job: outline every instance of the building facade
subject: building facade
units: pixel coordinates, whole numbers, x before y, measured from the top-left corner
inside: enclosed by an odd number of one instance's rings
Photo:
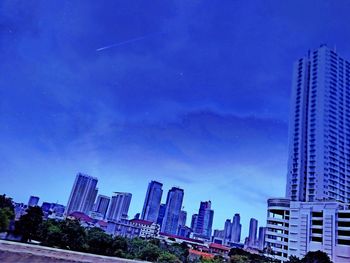
[[[68,215],[73,212],[81,212],[87,214],[92,210],[95,200],[97,193],[97,187],[96,189],[98,179],[85,174],[79,173],[76,177],[66,208],[65,214]]]
[[[110,203],[110,197],[103,195],[99,195],[97,198],[94,208],[94,212],[95,212],[101,215],[102,218],[105,218],[106,216],[107,211]]]
[[[333,262],[350,262],[350,218],[349,214],[350,192],[350,62],[338,55],[335,51],[324,45],[312,51],[294,63],[292,90],[292,100],[289,130],[289,149],[286,194],[287,199],[277,198],[268,200],[268,214],[265,244],[279,260],[284,261],[291,255],[303,257],[310,251],[322,250],[327,253]]]
[[[195,237],[204,238],[209,240],[211,239],[212,229],[213,220],[214,212],[211,208],[211,201],[204,201],[206,202],[201,202],[200,205],[199,211],[197,216],[193,231]]]
[[[167,196],[166,207],[161,229],[164,233],[176,235],[178,230],[179,218],[182,206],[184,194],[184,190],[176,187],[172,187],[174,188],[170,189]]]
[[[160,230],[160,226],[154,222],[144,220],[140,219],[133,219],[129,222],[133,225],[141,228],[140,235],[140,237],[145,238],[154,238],[159,236]]]
[[[240,222],[240,214],[238,214],[236,213],[233,218],[232,222],[231,231],[231,237],[230,241],[235,243],[239,243],[241,238],[241,230],[242,226]]]
[[[141,216],[141,219],[153,222],[157,222],[162,195],[163,191],[162,188],[162,184],[156,181],[151,181],[148,186],[148,187],[145,199]]]
[[[295,62],[292,87],[292,100],[289,130],[289,156],[286,195],[293,201],[305,201],[310,202],[324,200],[333,200],[350,203],[350,72],[350,62],[341,57],[333,50],[324,45],[319,48],[309,52],[306,56]]]
[[[336,202],[291,202],[290,213],[288,251],[288,256],[296,256],[300,258],[304,257],[308,251],[315,251],[320,250],[326,252],[333,262],[350,262],[350,208],[349,204],[343,204]]]
[[[257,237],[258,221],[256,219],[252,218],[250,219],[249,232],[249,233],[247,245],[248,247],[255,248],[257,244]]]
[[[128,212],[131,201],[132,195],[131,193],[117,192],[116,191],[112,197],[107,215],[107,220],[109,221],[113,221],[117,222],[122,220],[126,220],[128,217]]]
[[[39,201],[39,197],[35,196],[30,196],[28,203],[28,207],[33,206],[38,206]]]
[[[263,246],[267,248],[267,254],[278,260],[283,261],[288,260],[288,242],[289,230],[290,208],[290,200],[285,198],[272,198],[268,200],[267,221],[266,227],[265,240],[265,245]]]

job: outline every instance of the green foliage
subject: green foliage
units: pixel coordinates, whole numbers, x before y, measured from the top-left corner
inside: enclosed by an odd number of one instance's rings
[[[111,246],[112,248],[113,239],[112,237],[99,228],[92,228],[87,231],[87,243],[89,252],[90,252],[103,255],[108,255],[111,253],[110,250]]]
[[[5,207],[0,209],[0,232],[4,232],[7,231],[10,223],[10,220],[13,218],[14,214],[12,210],[8,207]]]
[[[122,237],[118,237],[118,236],[114,238],[109,252],[110,254],[111,255],[121,257],[127,257],[126,253],[128,249],[128,244],[126,239]]]
[[[238,248],[232,248],[229,253],[231,263],[244,263],[242,262],[249,263],[266,263],[279,262],[275,260],[258,254],[253,254]]]
[[[7,231],[11,220],[14,219],[14,209],[11,198],[6,197],[6,195],[0,195],[0,232],[4,232]]]
[[[187,262],[187,258],[189,254],[189,252],[187,244],[185,243],[177,244],[179,243],[174,243],[167,247],[167,251],[174,255],[183,262]]]
[[[163,251],[158,258],[157,262],[162,263],[181,263],[181,261],[174,255],[166,251]]]
[[[161,252],[160,248],[157,246],[147,241],[137,238],[133,239],[128,240],[128,253],[131,258],[136,258],[149,261],[156,261],[159,256],[160,256]]]
[[[42,223],[39,229],[38,233],[38,237],[40,241],[41,241],[43,245],[52,246],[56,246],[61,247],[62,233],[61,228],[59,222],[58,222],[54,220],[47,220]]]
[[[16,233],[22,235],[22,241],[25,242],[34,238],[38,236],[38,233],[39,227],[42,223],[43,219],[43,213],[41,208],[36,206],[37,207],[29,207],[26,212],[26,214],[22,215],[20,219],[16,223]]]
[[[285,263],[301,263],[301,261],[298,257],[294,256],[290,256],[287,262]]]
[[[305,256],[301,261],[301,263],[332,263],[332,262],[326,253],[322,251],[318,250],[319,251],[312,251],[308,252]]]
[[[7,195],[4,194],[2,195],[0,195],[0,209],[6,208],[6,207],[10,209],[12,212],[14,209],[14,207],[12,203],[12,199],[5,196]]]
[[[61,221],[60,227],[62,236],[61,237],[61,247],[63,248],[67,248],[72,250],[81,251],[86,251],[88,247],[87,242],[87,236],[85,230],[85,228],[81,226],[78,220],[66,220],[62,222]]]

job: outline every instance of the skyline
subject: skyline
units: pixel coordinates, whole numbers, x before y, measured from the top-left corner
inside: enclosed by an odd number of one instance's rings
[[[342,56],[349,58],[347,19],[348,8],[341,1],[316,3],[311,1],[303,4],[270,2],[251,5],[226,2],[219,6],[207,2],[175,4],[156,2],[152,8],[142,3],[137,4],[107,2],[104,7],[88,1],[84,7],[69,3],[58,5],[51,3],[21,3],[17,5],[5,0],[0,11],[2,26],[0,48],[4,63],[0,65],[1,72],[5,72],[0,81],[0,139],[2,146],[0,150],[0,172],[8,178],[0,186],[0,191],[24,203],[30,195],[36,195],[48,201],[66,204],[76,173],[83,172],[99,178],[102,194],[122,191],[134,193],[129,213],[141,212],[147,184],[151,180],[162,181],[165,192],[174,185],[186,189],[184,203],[189,214],[197,212],[199,201],[211,199],[215,212],[213,229],[222,229],[225,220],[240,212],[244,227],[252,216],[262,222],[266,219],[266,199],[272,196],[284,196],[287,167],[287,129],[293,61],[326,41],[332,48],[335,43]],[[146,36],[151,33],[150,37],[99,52],[95,49]],[[122,28],[117,26],[129,19],[130,23]],[[224,203],[225,197],[233,201]],[[249,211],[257,211],[254,216]]]

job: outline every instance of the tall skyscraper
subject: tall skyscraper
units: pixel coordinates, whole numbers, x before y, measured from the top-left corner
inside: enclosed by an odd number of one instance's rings
[[[165,214],[166,208],[166,204],[161,204],[160,206],[158,215],[157,220],[157,225],[158,223],[161,227],[162,226],[163,220]]]
[[[75,180],[68,202],[65,213],[67,216],[71,213],[76,211],[81,212],[87,214],[92,210],[93,206],[97,193],[97,187],[96,189],[98,179],[81,173],[78,173]]]
[[[231,238],[232,242],[239,243],[241,238],[241,231],[242,225],[240,223],[240,214],[238,214],[236,213],[233,218],[232,222],[231,233]]]
[[[103,195],[99,195],[97,198],[95,205],[94,211],[101,214],[105,219],[107,211],[110,201],[110,197]]]
[[[183,210],[180,211],[179,222],[179,226],[186,226],[187,214],[187,212]]]
[[[232,224],[230,219],[228,219],[225,221],[224,230],[224,239],[226,242],[226,243],[231,241],[232,229]]]
[[[264,247],[265,239],[266,230],[267,228],[265,227],[259,227],[259,231],[258,240],[257,244],[259,249],[262,250],[263,250],[265,246]]]
[[[268,200],[268,208],[266,236],[265,245],[272,249],[275,258],[285,262],[289,256],[303,257],[310,251],[321,250],[328,254],[333,262],[350,262],[350,226],[342,220],[348,220],[350,213],[350,153],[350,62],[341,57],[327,46],[323,45],[315,50],[309,51],[307,55],[295,62],[292,87],[292,100],[289,130],[289,154],[286,190],[286,198],[273,198]]]
[[[207,201],[205,202],[201,202],[198,214],[197,221],[194,228],[194,236],[210,239],[212,231],[212,227],[214,211],[211,208],[211,201]]]
[[[289,154],[286,196],[293,201],[305,201],[336,200],[342,202],[350,202],[350,103],[350,62],[341,57],[337,53],[323,44],[321,47],[313,51],[309,51],[308,55],[295,62],[294,69],[292,91],[292,97],[291,116],[289,128]]]
[[[159,213],[159,209],[161,201],[163,191],[162,188],[163,185],[160,183],[155,181],[151,181],[148,186],[141,217],[142,219],[153,222],[157,222],[158,215]]]
[[[35,196],[30,196],[28,203],[28,206],[37,206],[39,201],[39,197]]]
[[[191,228],[193,231],[197,223],[198,214],[193,214],[191,220]]]
[[[123,219],[127,219],[128,217],[128,212],[132,196],[132,193],[115,192],[114,195],[111,200],[108,212],[107,219],[107,220],[112,221],[120,221]]]
[[[184,190],[176,187],[173,187],[173,188],[169,190],[167,197],[165,214],[163,219],[162,228],[162,232],[169,234],[173,234],[176,235],[178,228],[180,212],[181,212],[182,205],[184,194]]]
[[[258,221],[256,219],[252,218],[250,220],[249,232],[248,241],[248,245],[253,247],[256,246],[257,236]]]

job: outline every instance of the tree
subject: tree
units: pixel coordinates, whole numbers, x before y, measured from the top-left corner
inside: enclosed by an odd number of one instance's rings
[[[62,245],[62,231],[59,222],[58,222],[54,220],[51,219],[44,221],[40,226],[38,233],[38,237],[42,244],[48,246],[54,246],[61,247]]]
[[[13,219],[14,215],[14,214],[9,207],[5,207],[0,209],[0,232],[4,232],[8,230],[10,223],[11,219]]]
[[[4,195],[0,195],[0,232],[4,232],[7,231],[11,220],[14,219],[14,209],[11,198],[6,197],[5,193]]]
[[[110,253],[110,255],[121,257],[126,257],[126,255],[128,251],[128,244],[126,239],[122,237],[116,236],[113,240],[109,253]]]
[[[290,256],[287,262],[285,263],[301,263],[301,261],[298,257],[294,256]]]
[[[157,262],[162,263],[181,263],[181,261],[174,255],[166,251],[163,251],[158,258]]]
[[[87,240],[88,250],[89,252],[103,255],[107,255],[111,253],[110,249],[112,245],[113,241],[113,238],[109,235],[105,233],[102,229],[98,228],[92,228],[87,231]]]
[[[167,251],[174,255],[183,262],[187,262],[187,259],[189,254],[189,250],[187,244],[183,242],[184,243],[178,244],[179,243],[174,243],[167,247]]]
[[[36,237],[37,237],[39,228],[43,220],[43,213],[41,208],[36,206],[34,207],[29,207],[26,212],[26,214],[22,215],[19,220],[16,223],[15,229],[18,234],[22,235],[21,241],[26,242],[31,240]]]
[[[87,250],[88,247],[86,238],[87,238],[85,230],[80,224],[78,220],[73,220],[67,219],[59,224],[62,232],[61,245],[62,248],[67,248],[72,250],[81,251]]]
[[[0,195],[0,209],[8,207],[9,208],[13,211],[14,207],[12,201],[12,199],[5,196],[7,195],[4,194],[2,195]]]
[[[317,251],[312,251],[308,252],[305,256],[301,261],[303,263],[332,263],[332,262],[329,257],[325,252],[319,250]]]

